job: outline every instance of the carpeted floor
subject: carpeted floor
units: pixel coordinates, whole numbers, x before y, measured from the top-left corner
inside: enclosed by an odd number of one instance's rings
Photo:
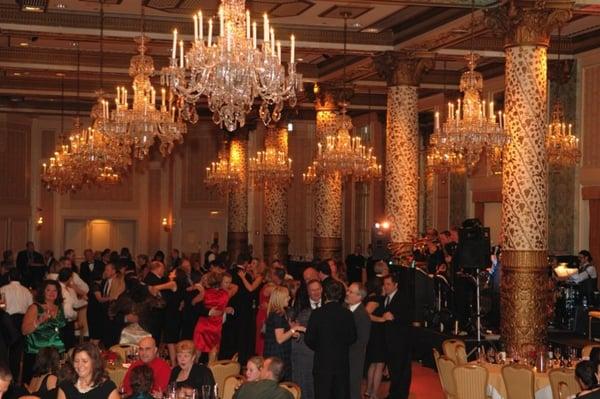
[[[418,363],[414,361],[412,369],[412,381],[410,391],[410,399],[445,399],[439,380],[437,373],[433,370],[422,366]],[[380,388],[378,398],[384,398],[387,396],[389,388],[389,382],[383,382]]]

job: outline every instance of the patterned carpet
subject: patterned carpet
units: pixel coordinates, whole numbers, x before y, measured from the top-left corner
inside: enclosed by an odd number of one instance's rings
[[[414,361],[412,371],[412,382],[410,392],[410,399],[445,399],[439,380],[437,373],[433,370],[422,366],[418,363]],[[383,382],[380,388],[378,398],[386,398],[389,388],[389,382]]]

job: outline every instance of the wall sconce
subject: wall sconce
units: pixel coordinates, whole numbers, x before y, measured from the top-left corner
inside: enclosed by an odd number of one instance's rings
[[[166,232],[170,232],[171,230],[171,225],[168,220],[166,217],[162,219],[162,226],[164,231]]]
[[[42,216],[39,216],[36,223],[36,228],[38,231],[42,228],[44,221]]]

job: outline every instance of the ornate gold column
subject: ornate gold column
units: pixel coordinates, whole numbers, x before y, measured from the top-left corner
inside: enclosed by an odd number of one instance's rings
[[[410,53],[387,52],[376,59],[376,66],[380,75],[387,79],[388,87],[387,98],[385,185],[385,215],[391,226],[391,238],[394,243],[407,243],[417,236],[418,230],[418,167],[419,163],[418,134],[417,91],[421,75],[427,70],[433,67],[433,59],[418,57]]]
[[[229,160],[230,164],[238,168],[241,181],[238,185],[229,192],[228,203],[228,224],[227,249],[230,261],[235,262],[239,254],[247,250],[248,242],[248,177],[247,164],[248,142],[248,133],[247,129],[239,129],[235,134],[230,143]]]
[[[268,264],[276,259],[286,260],[288,255],[288,219],[287,215],[288,207],[288,201],[287,184],[266,181],[264,188],[264,257]],[[265,149],[273,148],[274,150],[283,152],[287,158],[288,150],[288,129],[284,126],[278,126],[274,124],[270,124],[267,128],[265,139]]]
[[[539,344],[545,341],[549,312],[549,297],[547,269],[548,220],[547,163],[545,148],[545,125],[547,118],[547,51],[550,31],[558,24],[566,22],[570,17],[570,9],[526,8],[514,4],[511,8],[504,7],[488,15],[488,24],[497,31],[504,28],[506,43],[505,49],[506,59],[505,125],[510,136],[510,142],[504,154],[502,194],[502,230],[504,250],[502,256],[501,289],[501,333],[508,349],[519,350],[523,344]]]
[[[342,179],[340,174],[318,176],[314,189],[314,203],[315,225],[313,248],[314,258],[319,259],[333,258],[341,259],[342,253]],[[317,140],[324,144],[325,136],[335,131],[337,127],[338,116],[335,112],[337,108],[333,93],[329,92],[317,93],[315,104],[316,114],[316,134]]]

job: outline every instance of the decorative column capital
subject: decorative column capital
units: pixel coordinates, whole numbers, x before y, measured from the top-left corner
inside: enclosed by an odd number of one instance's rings
[[[485,23],[491,31],[504,36],[505,42],[505,47],[526,46],[526,45],[548,47],[552,30],[563,25],[571,19],[572,13],[573,1],[569,0],[512,0],[505,5],[485,12]]]
[[[419,86],[422,75],[426,72],[434,67],[434,54],[426,52],[418,52],[408,51],[396,52],[388,51],[379,56],[374,59],[374,64],[380,76],[386,79],[388,86]]]
[[[314,102],[316,111],[336,111],[339,107],[339,103],[346,102],[353,96],[353,90],[348,87],[335,87],[325,83],[315,83],[313,90],[308,92],[308,97]]]

